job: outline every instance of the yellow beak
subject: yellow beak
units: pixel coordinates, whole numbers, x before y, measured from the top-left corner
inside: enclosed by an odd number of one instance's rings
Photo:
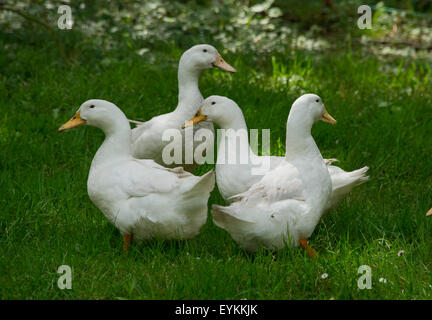
[[[427,212],[426,216],[432,216],[432,208]]]
[[[58,130],[59,132],[70,129],[86,124],[86,120],[82,119],[80,116],[80,111],[78,111],[70,120],[61,126]]]
[[[327,111],[325,108],[324,111],[320,120],[333,124],[336,124],[337,122]]]
[[[207,120],[207,116],[202,114],[201,108],[200,108],[193,118],[186,122],[185,123],[182,127],[183,129],[187,127],[191,126],[200,122]]]
[[[232,72],[234,73],[237,72],[235,68],[234,68],[230,65],[218,54],[216,58],[216,60],[213,64],[213,66],[217,67],[225,71]]]

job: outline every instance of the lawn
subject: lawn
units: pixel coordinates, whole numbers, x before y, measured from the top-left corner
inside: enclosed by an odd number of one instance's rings
[[[354,49],[348,41],[338,51],[314,52],[287,49],[282,53],[259,55],[244,51],[237,53],[218,48],[226,60],[239,71],[235,75],[209,69],[201,76],[200,87],[204,97],[215,94],[227,96],[236,101],[243,110],[249,128],[271,129],[272,155],[284,155],[285,125],[291,104],[301,93],[314,92],[322,97],[327,109],[338,121],[335,126],[319,122],[313,129],[313,135],[324,157],[340,159],[339,165],[347,171],[369,165],[370,180],[357,188],[318,226],[309,241],[319,254],[318,259],[311,259],[300,249],[286,249],[276,252],[262,250],[255,254],[249,254],[240,249],[226,232],[213,224],[210,216],[198,237],[185,241],[167,241],[155,240],[134,244],[129,252],[123,252],[121,235],[91,202],[87,195],[86,182],[91,161],[103,138],[101,130],[86,127],[59,134],[57,128],[70,118],[82,102],[93,97],[112,101],[132,119],[143,120],[173,110],[177,101],[177,64],[181,53],[188,45],[171,44],[154,49],[154,60],[135,54],[132,50],[105,56],[88,54],[69,66],[62,61],[55,46],[49,40],[42,44],[22,43],[11,50],[12,40],[4,36],[0,44],[0,299],[432,299],[432,220],[424,216],[432,204],[432,141],[430,131],[432,124],[432,69],[429,61],[404,58],[385,59]],[[72,290],[59,290],[57,268],[68,264],[72,269]],[[361,264],[370,266],[372,273],[372,289],[359,290],[357,283]],[[216,187],[208,204],[224,204]],[[195,173],[202,174],[210,169],[211,165],[202,165]]]

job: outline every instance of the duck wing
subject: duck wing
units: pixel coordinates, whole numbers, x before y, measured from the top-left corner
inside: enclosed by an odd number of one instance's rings
[[[240,201],[244,204],[260,202],[275,202],[289,199],[293,199],[301,201],[305,201],[304,189],[302,180],[298,169],[286,161],[281,161],[277,167],[269,172],[259,181],[251,186],[249,190],[240,194],[231,197],[232,200]]]
[[[142,197],[151,194],[156,194],[158,193],[165,194],[170,192],[179,193],[185,192],[190,189],[198,182],[200,177],[195,176],[191,173],[184,171],[183,167],[171,168],[166,168],[149,159],[134,159],[132,162],[128,163],[127,168],[124,168],[123,188],[125,193],[130,197]]]

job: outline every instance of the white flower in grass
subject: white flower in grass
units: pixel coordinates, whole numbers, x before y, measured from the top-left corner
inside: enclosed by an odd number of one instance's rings
[[[383,283],[387,283],[387,280],[385,278],[381,277],[379,280],[379,282]]]
[[[399,250],[397,254],[399,256],[401,256],[405,254],[405,251],[403,250]]]
[[[328,275],[327,273],[323,273],[321,276],[321,279],[325,279],[329,276]]]
[[[149,51],[151,51],[147,48],[142,48],[138,50],[137,49],[136,53],[141,56],[148,52]]]
[[[389,106],[389,102],[385,101],[381,101],[378,105],[378,107],[383,108],[387,107]]]

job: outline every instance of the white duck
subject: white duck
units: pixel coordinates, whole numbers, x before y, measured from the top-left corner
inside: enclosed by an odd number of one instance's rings
[[[310,256],[314,255],[314,251],[308,247],[307,240],[311,235],[323,215],[332,191],[332,184],[328,169],[311,134],[312,125],[319,120],[335,123],[334,119],[328,114],[320,97],[314,94],[306,94],[297,99],[294,103],[290,111],[287,123],[286,155],[277,167],[266,174],[247,191],[237,196],[237,201],[226,207],[213,205],[212,212],[215,224],[229,232],[235,241],[243,248],[249,251],[255,251],[261,246],[271,249],[283,248],[285,244],[292,246],[301,246],[309,251]]]
[[[251,186],[262,178],[263,174],[256,170],[262,166],[265,169],[267,160],[269,170],[272,170],[278,166],[284,158],[279,156],[257,156],[250,147],[248,139],[246,122],[242,111],[234,101],[226,97],[218,96],[210,96],[204,100],[200,109],[196,115],[185,126],[189,126],[205,120],[210,121],[216,124],[222,129],[218,149],[216,167],[216,179],[219,191],[224,199],[229,202],[233,201],[233,197],[248,190]],[[368,178],[365,174],[369,167],[366,167],[350,172],[345,171],[336,166],[330,164],[337,160],[329,158],[326,162],[332,182],[332,194],[326,206],[326,212],[337,206],[344,196],[352,190],[352,188],[366,181]],[[241,161],[241,153],[247,153],[247,161]],[[236,159],[237,161],[233,163],[230,159]]]
[[[146,239],[154,237],[169,239],[180,239],[191,238],[198,234],[201,227],[207,220],[207,202],[214,185],[214,173],[211,171],[203,176],[195,176],[190,173],[183,171],[183,168],[168,169],[159,165],[152,160],[141,160],[133,157],[131,147],[131,130],[128,120],[122,111],[112,103],[102,100],[88,100],[81,105],[73,118],[59,128],[59,131],[67,130],[85,124],[99,128],[105,132],[105,139],[93,159],[88,178],[87,186],[90,199],[101,210],[108,220],[119,229],[124,239],[124,250],[128,247],[129,242],[134,239]]]
[[[162,150],[171,141],[162,141],[162,135],[169,129],[173,129],[180,130],[181,126],[195,114],[198,110],[203,98],[198,87],[199,77],[202,71],[210,68],[217,67],[223,70],[231,72],[237,72],[234,68],[224,61],[220,54],[213,46],[205,44],[195,46],[184,52],[180,59],[178,73],[178,83],[179,91],[177,108],[172,112],[154,117],[148,121],[140,124],[132,130],[132,145],[133,155],[138,158],[151,159],[162,165],[172,165],[164,162],[162,158]],[[183,154],[182,163],[176,165],[183,165],[187,171],[192,171],[198,165],[195,163],[186,163],[185,158]],[[201,128],[205,128],[214,133],[213,124],[205,122],[193,129],[195,132]],[[213,150],[214,140],[210,139],[204,143],[209,145],[207,150]],[[184,139],[184,131],[182,131],[182,148],[183,152],[185,148]],[[194,148],[201,143],[195,141]]]

